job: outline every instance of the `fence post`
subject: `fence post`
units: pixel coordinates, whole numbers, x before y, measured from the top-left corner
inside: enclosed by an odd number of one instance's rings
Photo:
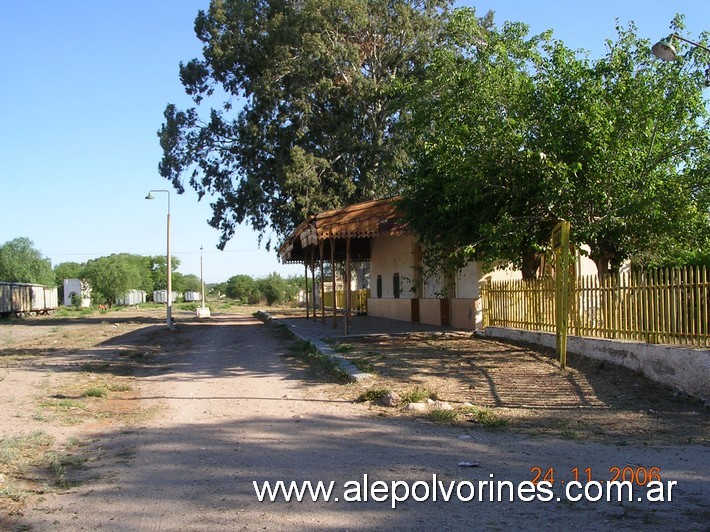
[[[484,281],[479,283],[479,298],[481,307],[482,327],[484,329],[490,325],[490,304],[491,306],[490,296],[491,278],[487,277]]]
[[[561,221],[554,229],[552,237],[552,242],[556,257],[556,345],[561,367],[566,368],[567,330],[569,318],[569,272],[570,256],[569,243],[570,223],[566,221]]]

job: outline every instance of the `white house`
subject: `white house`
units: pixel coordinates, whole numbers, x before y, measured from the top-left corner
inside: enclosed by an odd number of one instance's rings
[[[73,299],[76,295],[80,297],[80,306],[83,308],[87,308],[91,306],[91,287],[87,281],[80,279],[64,279],[63,284],[64,292],[64,299],[63,304],[66,306],[73,306]]]

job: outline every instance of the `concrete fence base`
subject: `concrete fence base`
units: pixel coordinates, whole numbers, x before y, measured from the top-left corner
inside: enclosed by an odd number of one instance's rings
[[[670,345],[651,344],[639,342],[568,336],[568,352],[617,364],[642,373],[654,381],[673,387],[687,394],[706,401],[710,400],[710,350]],[[498,327],[488,327],[478,332],[480,336],[513,340],[535,344],[554,349],[556,345],[556,335],[552,333],[540,332]]]

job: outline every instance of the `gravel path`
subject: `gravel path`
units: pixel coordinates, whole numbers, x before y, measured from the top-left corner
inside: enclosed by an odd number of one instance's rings
[[[422,529],[556,529],[599,530],[610,529],[706,530],[710,519],[710,447],[692,446],[638,448],[526,437],[513,434],[437,425],[428,422],[375,417],[365,406],[331,399],[280,355],[287,353],[289,343],[268,326],[251,317],[231,315],[183,324],[179,332],[162,331],[156,338],[169,352],[163,360],[167,369],[138,377],[141,403],[164,407],[158,416],[138,427],[105,430],[95,436],[87,476],[94,478],[64,492],[48,494],[13,523],[15,528],[42,530],[195,530],[284,529],[293,530]],[[506,502],[474,501],[431,502],[404,501],[392,509],[392,501],[350,502],[344,500],[350,482],[398,481],[427,481],[416,489],[419,497],[431,488],[433,475],[447,488],[452,481],[468,495],[467,486],[494,479],[516,483],[533,479],[533,467],[556,469],[555,497],[563,493],[562,479],[571,480],[573,468],[592,468],[595,480],[610,480],[610,467],[660,468],[663,481],[677,481],[671,502],[596,503],[560,501]],[[339,502],[258,502],[252,483],[268,481],[335,481],[333,495]],[[477,462],[479,467],[459,467],[459,461]]]

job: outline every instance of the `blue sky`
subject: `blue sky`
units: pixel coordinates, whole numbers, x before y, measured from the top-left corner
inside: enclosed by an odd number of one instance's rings
[[[18,237],[29,237],[43,255],[51,258],[53,264],[69,261],[84,262],[92,258],[123,252],[147,255],[165,254],[167,196],[160,193],[152,203],[144,199],[149,189],[171,189],[171,185],[157,173],[161,152],[156,134],[162,123],[165,105],[172,102],[183,108],[191,105],[178,79],[178,63],[199,56],[201,47],[193,32],[193,21],[199,9],[206,9],[209,0],[0,0],[2,12],[0,19],[0,114],[2,122],[0,133],[0,244]],[[495,11],[497,24],[507,20],[529,23],[533,34],[549,29],[570,47],[588,50],[592,58],[604,55],[605,39],[615,37],[615,19],[625,24],[634,19],[640,35],[655,40],[669,34],[668,24],[676,11],[686,14],[689,34],[695,37],[710,27],[710,2],[699,0],[664,2],[653,0],[590,1],[548,0],[489,0],[456,4],[474,6],[481,15],[490,10]],[[258,248],[256,234],[242,227],[223,252],[216,249],[219,233],[207,225],[211,212],[207,201],[199,202],[190,189],[182,196],[171,190],[172,251],[181,261],[180,272],[200,274],[200,246],[204,247],[205,278],[209,282],[222,281],[241,272],[258,277],[274,271],[287,275],[303,272],[300,267],[279,265],[275,252]]]

